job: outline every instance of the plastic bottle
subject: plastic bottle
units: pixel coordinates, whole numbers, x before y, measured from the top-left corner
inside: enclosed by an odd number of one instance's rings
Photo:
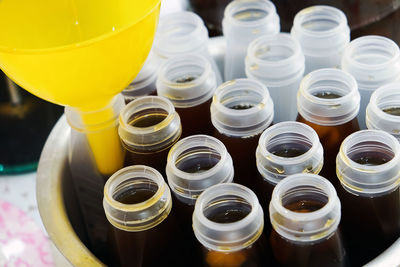
[[[273,192],[272,199],[270,203],[270,218],[274,229],[271,233],[270,242],[275,259],[280,266],[346,266],[347,260],[346,253],[338,226],[341,218],[341,204],[334,188],[330,182],[321,176],[313,174],[295,174],[284,179],[278,183]]]
[[[343,141],[337,159],[337,175],[341,183],[338,193],[343,205],[343,230],[349,246],[349,255],[351,262],[354,266],[361,266],[374,258],[393,243],[400,236],[400,145],[397,139],[391,135],[380,130],[364,130],[352,134]]]
[[[304,56],[298,41],[286,33],[278,33],[280,34],[262,36],[251,42],[248,48],[245,63],[246,76],[251,79],[255,79],[267,86],[274,104],[274,123],[291,120],[295,120],[297,114],[296,101],[296,95],[301,81],[303,77],[305,65],[304,60]]]
[[[173,105],[170,101],[163,97],[155,96],[147,96],[138,98],[130,103],[122,110],[119,118],[120,124],[118,130],[119,136],[126,151],[125,166],[132,165],[145,165],[153,167],[165,177],[165,170],[168,152],[169,148],[179,140],[182,130],[180,122],[180,118]]]
[[[259,174],[257,195],[265,212],[271,199],[273,189],[276,184],[288,176],[299,173],[311,173],[318,174],[322,168],[323,164],[323,149],[316,132],[309,126],[305,124],[297,122],[281,122],[266,129],[261,135],[256,152],[257,167]]]
[[[295,15],[291,31],[291,35],[299,41],[305,56],[305,75],[315,70],[323,68],[340,68],[343,51],[350,40],[350,29],[348,25],[346,16],[341,10],[334,7],[322,5],[318,5],[305,8]]]
[[[235,174],[234,181],[254,189],[254,183],[257,173],[255,155],[259,137],[264,130],[271,124],[274,115],[273,108],[273,103],[269,95],[268,90],[263,84],[255,80],[245,79],[237,79],[223,84],[217,88],[211,106],[211,119],[215,129],[214,136],[223,142],[233,159]]]
[[[381,36],[374,36],[373,35],[360,37],[352,41],[346,48],[342,58],[342,69],[347,72],[353,75],[357,82],[361,97],[360,111],[358,117],[358,121],[361,129],[366,129],[365,116],[366,107],[374,90],[386,84],[400,80],[400,50],[396,43],[389,39]]]
[[[360,97],[355,79],[349,74],[339,69],[321,69],[312,72],[303,78],[297,97],[297,105],[299,114],[296,121],[302,122],[312,127],[317,133],[324,150],[324,166],[320,174],[331,182],[335,187],[339,185],[336,176],[336,171],[335,158],[342,142],[349,134],[359,130],[358,122],[356,117],[359,110]]]
[[[256,38],[265,35],[273,35],[279,33],[280,29],[279,18],[273,3],[267,0],[234,0],[225,9],[223,21],[222,20],[223,33],[225,37],[227,45],[225,56],[225,60],[224,75],[225,81],[246,77],[244,60],[246,55],[248,45]]]
[[[154,42],[153,49],[159,61],[163,61],[173,56],[185,54],[194,54],[201,55],[207,58],[212,66],[217,78],[217,85],[221,84],[222,80],[220,72],[214,60],[211,56],[208,50],[208,32],[201,18],[193,12],[184,11],[180,12],[171,13],[161,18],[159,23]]]
[[[366,124],[369,130],[370,129],[382,130],[391,134],[395,137],[400,141],[400,97],[400,83],[392,83],[383,86],[377,89],[371,96],[370,101],[367,107],[366,112]]]
[[[169,99],[173,104],[181,119],[183,137],[189,136],[195,134],[212,134],[213,128],[211,121],[210,106],[214,92],[217,86],[216,76],[208,60],[201,55],[187,54],[169,58],[160,68],[157,80],[157,91],[158,95]]]
[[[203,192],[198,199],[195,206],[195,210],[193,214],[193,229],[196,237],[203,247],[205,265],[210,267],[223,266],[231,267],[236,266],[265,266],[266,262],[265,240],[262,234],[264,225],[263,220],[263,212],[256,196],[251,190],[241,185],[229,183],[212,186]]]

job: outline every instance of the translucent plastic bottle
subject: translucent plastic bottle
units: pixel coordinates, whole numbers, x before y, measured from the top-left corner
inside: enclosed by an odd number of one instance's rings
[[[353,75],[357,82],[361,97],[360,112],[358,116],[359,125],[361,129],[366,129],[365,118],[365,113],[366,107],[374,90],[386,84],[400,80],[400,50],[396,43],[389,39],[381,36],[371,36],[373,35],[360,37],[352,41],[346,48],[342,58],[342,69],[347,72]]]
[[[211,119],[215,129],[214,136],[223,142],[233,159],[235,172],[235,182],[242,184],[254,189],[254,183],[257,172],[255,156],[255,151],[257,147],[259,137],[264,130],[270,125],[273,119],[274,111],[273,103],[269,95],[268,90],[263,84],[255,80],[245,79],[237,79],[223,84],[217,88],[211,106]]]
[[[169,148],[179,140],[182,130],[179,116],[171,102],[165,98],[157,96],[146,96],[138,98],[130,103],[122,110],[119,118],[120,124],[118,130],[119,135],[123,145],[126,150],[125,166],[132,165],[147,165],[153,167],[165,177],[165,170],[168,152]]]
[[[324,149],[324,166],[320,174],[328,179],[335,187],[337,186],[335,158],[342,142],[348,135],[360,129],[356,117],[359,110],[360,97],[355,79],[349,74],[339,69],[320,69],[310,73],[302,80],[297,97],[297,105],[299,114],[296,121],[302,122],[312,127],[317,133]]]
[[[263,35],[271,35],[279,33],[280,29],[279,18],[273,3],[267,0],[234,0],[225,9],[223,21],[222,20],[223,31],[227,44],[225,59],[224,75],[225,81],[246,77],[244,60],[247,52],[247,48],[251,41]]]
[[[179,12],[171,13],[161,18],[159,23],[154,42],[153,51],[157,56],[159,61],[163,61],[173,56],[184,54],[197,54],[206,57],[210,62],[217,78],[217,84],[221,84],[222,80],[220,72],[214,60],[211,56],[208,50],[208,32],[201,18],[196,13],[185,11],[183,12]]]
[[[337,157],[337,175],[342,185],[338,193],[342,202],[343,212],[342,227],[349,246],[349,256],[354,266],[361,266],[377,256],[400,236],[400,145],[396,138],[385,132],[378,130],[364,130],[355,133],[346,138],[343,142]]]
[[[377,89],[371,96],[370,101],[367,107],[366,112],[366,124],[369,129],[373,129],[382,130],[391,134],[395,137],[400,141],[400,83],[392,83],[383,86]]]
[[[185,245],[191,247],[192,255],[197,260],[190,266],[202,266],[203,259],[200,247],[193,233],[192,224],[192,217],[196,200],[202,192],[211,186],[216,184],[232,182],[234,173],[232,159],[222,142],[215,138],[205,135],[193,135],[177,142],[171,149],[169,153],[166,171],[169,184],[173,193],[174,199],[174,211],[180,223],[180,230],[185,237]]]
[[[320,5],[306,8],[297,13],[294,19],[291,31],[291,35],[299,41],[305,56],[305,75],[312,71],[323,68],[339,68],[341,64],[341,58],[344,50],[350,39],[350,31],[345,14],[340,10],[335,7]]]
[[[301,81],[303,77],[305,65],[304,60],[304,56],[298,41],[286,33],[279,33],[279,34],[267,36],[262,36],[251,42],[248,48],[245,63],[246,76],[251,79],[255,79],[267,86],[274,104],[274,123],[291,120],[295,120],[297,114],[296,101],[296,95]]]
[[[89,246],[96,256],[107,262],[108,223],[102,208],[103,191],[105,182],[112,173],[104,173],[99,170],[95,161],[88,139],[96,140],[104,134],[113,133],[112,136],[117,135],[118,127],[118,115],[125,105],[122,95],[118,95],[103,109],[93,112],[83,113],[77,109],[69,107],[65,107],[65,113],[68,123],[71,127],[71,133],[69,141],[69,165],[72,177],[76,197],[80,206],[81,214],[89,241]],[[110,139],[106,147],[112,146],[115,151],[120,151],[120,168],[122,168],[124,151],[120,142],[118,139]],[[101,118],[106,118],[102,123],[89,124],[90,117]],[[87,119],[86,123],[81,122],[81,118]],[[109,150],[110,156],[114,156]]]
[[[120,170],[111,176],[104,187],[104,199],[103,204],[106,215],[110,225],[110,248],[113,253],[113,260],[110,266],[159,266],[163,265],[168,266],[184,266],[184,262],[186,252],[184,242],[179,236],[179,229],[174,217],[171,213],[172,205],[172,200],[170,190],[159,172],[152,168],[142,165],[134,165]]]
[[[156,58],[153,52],[151,51],[148,57],[139,73],[136,77],[130,84],[129,86],[122,91],[122,95],[124,96],[126,104],[137,98],[142,96],[151,95],[156,95],[157,92],[156,87],[156,83],[158,68],[158,63]]]
[[[173,104],[181,119],[183,137],[189,136],[195,134],[212,134],[213,128],[211,121],[210,106],[217,84],[216,76],[208,60],[201,55],[187,54],[169,58],[160,68],[157,80],[157,91],[158,95],[169,99]]]
[[[270,205],[270,218],[274,229],[271,233],[270,238],[270,242],[275,259],[280,266],[307,266],[314,267],[327,266],[331,267],[347,265],[347,258],[342,239],[338,226],[341,218],[341,204],[334,188],[330,182],[323,177],[313,174],[295,174],[284,179],[278,183],[273,192],[272,199]]]
[[[262,234],[264,225],[263,220],[263,212],[256,196],[251,190],[241,185],[230,183],[213,186],[204,191],[197,200],[193,217],[193,229],[196,237],[203,247],[205,266],[213,267],[222,266],[229,267],[266,266],[266,261],[265,240]]]
[[[322,168],[323,164],[323,149],[316,132],[309,126],[305,124],[297,122],[281,122],[266,129],[261,135],[256,152],[257,168],[259,172],[258,187],[257,194],[264,211],[266,211],[272,195],[272,191],[278,182],[290,175],[300,173],[311,173],[318,174]]]

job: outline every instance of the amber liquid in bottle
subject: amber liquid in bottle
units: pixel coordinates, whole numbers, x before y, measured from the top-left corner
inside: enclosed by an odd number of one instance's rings
[[[185,266],[184,257],[180,257],[180,250],[184,252],[183,247],[183,240],[178,236],[179,230],[172,212],[161,223],[150,229],[137,232],[130,232],[121,230],[113,226],[110,233],[111,246],[115,256],[114,261],[109,265],[116,266],[128,267],[143,266]],[[125,204],[138,204],[148,199],[156,193],[158,187],[154,184],[154,188],[150,186],[140,189],[128,190],[114,197],[115,200]]]
[[[400,107],[393,107],[391,108],[383,109],[382,111],[391,115],[398,116],[400,116]]]
[[[319,125],[305,120],[299,113],[296,121],[304,123],[308,125],[314,129],[317,133],[324,150],[324,165],[319,175],[320,175],[326,178],[337,188],[340,183],[336,177],[336,157],[339,151],[341,144],[346,137],[351,134],[359,130],[360,130],[358,123],[357,118],[355,118],[348,122],[340,125],[331,126],[327,126]]]
[[[341,186],[337,191],[342,203],[342,223],[344,235],[348,244],[349,257],[353,266],[361,266],[376,257],[392,244],[400,235],[400,188],[384,195],[373,197],[355,195],[347,191]],[[356,154],[351,157],[352,160],[360,164],[374,166],[383,164],[387,162],[391,159],[387,154],[376,152],[374,153],[368,153]]]
[[[124,146],[126,149],[125,166],[136,165],[144,165],[149,166],[154,168],[161,173],[164,178],[166,177],[165,170],[168,153],[170,147],[176,142],[174,142],[161,150],[155,151],[150,151],[132,150],[129,146],[124,144]],[[135,127],[143,128],[153,126],[161,122],[169,115],[163,110],[154,109],[152,113],[141,116],[140,114],[135,114],[135,116],[129,120],[129,124]]]
[[[339,230],[337,230],[330,236],[322,240],[313,243],[305,244],[295,243],[282,237],[273,229],[270,236],[270,241],[275,259],[279,266],[314,267],[325,266],[329,267],[348,266],[343,245],[343,244]],[[317,200],[300,200],[294,202],[285,204],[284,207],[292,211],[300,213],[309,213],[320,209],[327,203]]]
[[[210,107],[212,99],[210,99],[203,103],[196,106],[185,108],[176,108],[176,110],[179,115],[181,119],[182,129],[182,138],[196,134],[200,134],[211,135],[213,131],[213,126],[211,122],[211,118]]]
[[[203,247],[205,266],[210,267],[247,267],[266,266],[266,244],[264,236],[262,234],[257,241],[247,248],[233,252],[222,252],[209,250]],[[208,208],[204,213],[208,219],[214,222],[223,224],[236,222],[246,217],[251,212],[251,207],[249,204],[238,201],[234,203],[231,203],[229,207],[218,205]]]

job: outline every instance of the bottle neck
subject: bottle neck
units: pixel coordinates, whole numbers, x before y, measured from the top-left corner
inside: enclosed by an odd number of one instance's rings
[[[336,231],[339,224],[341,215],[340,211],[341,207],[339,199],[333,186],[329,181],[322,177],[314,174],[296,174],[288,177],[281,181],[275,188],[273,192],[269,208],[271,222],[274,229],[279,235],[293,242],[306,244],[313,242],[317,242],[328,238]]]
[[[104,190],[104,195],[103,204],[106,216],[110,223],[115,227],[121,230],[131,232],[145,231],[156,226],[166,219],[170,212],[172,207],[172,203],[170,191],[159,172],[152,168],[142,165],[136,165],[124,168],[113,174],[106,183]]]
[[[232,159],[222,142],[215,138],[205,135],[195,135],[183,139],[176,143],[171,149],[168,156],[166,171],[169,185],[177,198],[181,201],[189,205],[194,205],[200,194],[209,187],[216,184],[232,182],[234,172]]]
[[[226,183],[213,186],[205,190],[200,196],[196,202],[195,209],[193,216],[193,229],[196,237],[200,243],[208,249],[227,253],[241,250],[250,246],[257,241],[262,233],[264,223],[263,220],[263,212],[256,196],[251,190],[241,185],[232,183]]]
[[[180,137],[182,129],[181,130],[180,118],[171,102],[162,97],[152,96],[146,96],[137,99],[129,103],[121,112],[119,119],[120,124],[118,131],[120,137],[125,146],[130,150],[145,153],[163,150],[176,142]]]
[[[396,138],[389,134],[380,130],[363,130],[352,134],[345,139],[342,144],[337,159],[337,175],[343,187],[352,194],[371,197],[387,194],[399,187],[400,183],[400,145]]]
[[[270,125],[273,119],[273,114],[274,107],[267,88],[261,83],[257,81],[248,79],[236,79],[238,80],[229,81],[219,86],[216,91],[211,106],[211,120],[213,125],[219,132],[228,136],[239,137],[249,137],[259,134]]]
[[[311,173],[318,174],[322,168],[323,164],[323,149],[316,132],[310,127],[302,123],[296,122],[281,122],[271,127],[264,131],[259,140],[259,144],[256,151],[256,158],[257,168],[261,175],[270,183],[275,185],[284,178],[290,175],[300,173]]]
[[[340,125],[350,121],[356,117],[359,111],[360,105],[360,95],[358,91],[357,83],[351,75],[339,69],[328,68],[326,69],[320,69],[312,72],[302,79],[297,97],[298,112],[304,119],[317,125],[330,126]]]
[[[179,56],[168,59],[160,68],[160,69],[157,81],[157,89],[158,95],[168,98],[173,103],[176,108],[184,108],[196,106],[209,100],[212,96],[217,86],[216,76],[208,60],[202,56],[190,54],[190,55]]]

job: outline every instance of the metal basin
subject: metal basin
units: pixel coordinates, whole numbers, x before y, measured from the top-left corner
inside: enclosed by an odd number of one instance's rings
[[[37,197],[39,209],[42,219],[50,238],[56,246],[69,262],[75,266],[83,267],[88,266],[88,267],[105,266],[85,246],[80,238],[84,239],[85,235],[83,229],[83,225],[78,212],[79,208],[72,187],[70,174],[68,164],[68,142],[70,134],[70,130],[64,115],[62,116],[57,123],[50,134],[42,152],[37,173]],[[400,237],[394,244],[366,266],[381,266],[385,267],[394,266],[400,266]],[[224,43],[223,39],[219,38],[213,38],[210,43],[210,51],[214,56],[219,66],[222,66]]]

